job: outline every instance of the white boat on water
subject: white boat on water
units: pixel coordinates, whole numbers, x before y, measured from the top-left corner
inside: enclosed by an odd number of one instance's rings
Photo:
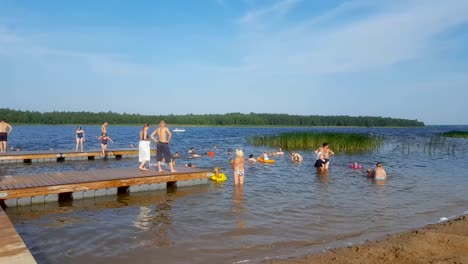
[[[181,129],[177,128],[172,131],[174,132],[184,132],[187,130],[183,129]]]

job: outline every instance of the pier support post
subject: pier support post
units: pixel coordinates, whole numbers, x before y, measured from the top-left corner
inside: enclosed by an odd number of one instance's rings
[[[73,195],[72,192],[67,192],[63,193],[59,193],[58,198],[58,200],[62,202],[64,201],[68,201],[73,199]]]
[[[122,186],[117,188],[117,193],[119,194],[123,193],[127,193],[129,190],[129,186]]]

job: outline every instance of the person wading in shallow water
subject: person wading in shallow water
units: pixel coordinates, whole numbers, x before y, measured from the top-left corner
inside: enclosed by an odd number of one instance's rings
[[[165,120],[161,120],[159,124],[159,128],[156,129],[151,135],[151,139],[157,143],[157,156],[158,168],[159,172],[163,172],[161,167],[161,163],[164,159],[170,166],[170,172],[178,172],[174,168],[174,162],[169,148],[169,144],[172,138],[172,134],[166,126]],[[159,140],[156,140],[155,136],[156,134]]]
[[[331,150],[329,148],[329,144],[327,143],[323,143],[321,148],[318,148],[315,152],[318,156],[323,155],[323,160],[324,158],[325,162],[324,166],[325,170],[328,170],[329,166],[329,162],[330,156],[336,154]]]

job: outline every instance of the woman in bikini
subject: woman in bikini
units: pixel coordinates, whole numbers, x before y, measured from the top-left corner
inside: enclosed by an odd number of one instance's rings
[[[232,167],[233,165],[234,173],[234,178],[235,186],[239,185],[243,186],[244,182],[245,170],[245,160],[243,151],[240,149],[236,149],[236,159],[235,157]]]
[[[83,152],[83,143],[85,140],[85,134],[84,130],[80,127],[78,127],[76,131],[76,147],[75,152],[78,152],[79,145],[80,147],[81,152]]]

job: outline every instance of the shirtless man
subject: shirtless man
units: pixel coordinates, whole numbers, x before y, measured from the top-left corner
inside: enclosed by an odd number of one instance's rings
[[[376,180],[384,180],[388,177],[387,176],[385,169],[383,167],[381,162],[378,162],[373,172],[371,177],[372,177]]]
[[[299,153],[295,152],[291,152],[290,155],[291,162],[302,162],[303,160],[303,158]]]
[[[159,172],[164,172],[161,168],[161,162],[163,159],[167,162],[169,163],[171,172],[177,172],[174,168],[174,162],[171,153],[170,154],[169,144],[172,138],[172,134],[168,128],[167,129],[166,124],[164,120],[161,120],[159,124],[159,128],[156,129],[151,135],[151,139],[155,142],[157,143],[157,156],[158,168]],[[158,140],[155,139],[155,135],[157,135],[158,139]]]
[[[329,145],[328,143],[324,143],[323,142],[322,147],[318,148],[315,152],[318,156],[323,155],[323,159],[325,160],[325,165],[324,163],[325,169],[326,170],[328,170],[329,166],[329,160],[330,156],[336,154],[331,150],[329,149]]]
[[[10,124],[5,122],[2,118],[0,121],[0,153],[2,154],[7,153],[7,142],[8,136],[11,132],[13,130],[11,125]]]
[[[105,134],[103,133],[107,134],[107,130],[108,122],[105,122],[101,127],[101,134]]]

